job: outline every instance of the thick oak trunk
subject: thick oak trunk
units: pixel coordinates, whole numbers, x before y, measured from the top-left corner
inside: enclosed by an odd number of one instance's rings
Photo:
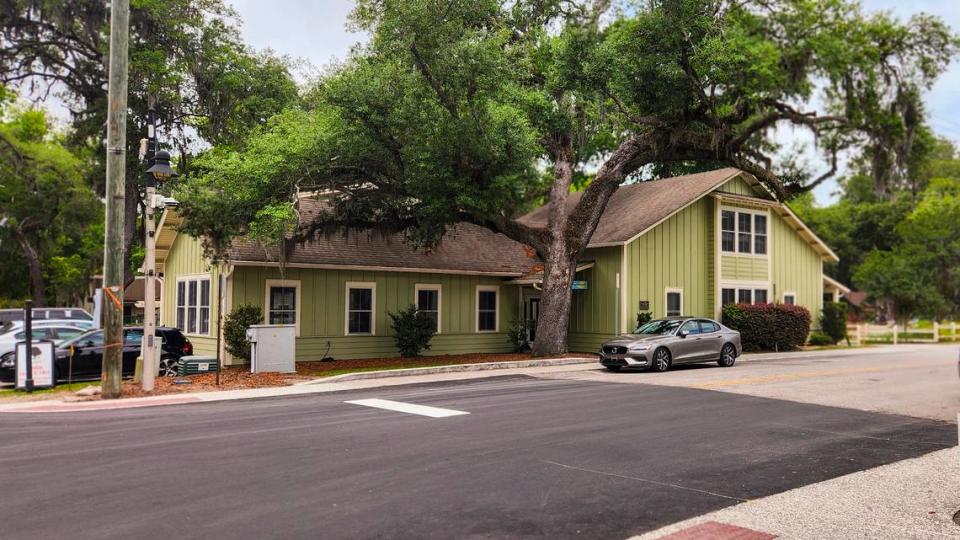
[[[567,352],[567,340],[572,299],[572,282],[575,274],[576,262],[564,254],[550,254],[558,255],[555,260],[545,260],[544,276],[542,292],[540,299],[539,316],[536,332],[536,338],[532,346],[532,352],[534,356],[548,356],[562,354]]]

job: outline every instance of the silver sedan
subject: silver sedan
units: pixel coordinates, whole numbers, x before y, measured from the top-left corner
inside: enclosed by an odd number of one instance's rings
[[[631,334],[624,335],[604,343],[600,351],[600,363],[612,372],[627,368],[642,368],[660,372],[667,371],[672,365],[689,363],[716,362],[723,367],[731,367],[742,352],[740,333],[710,319],[685,317],[673,317],[651,321],[639,327]]]

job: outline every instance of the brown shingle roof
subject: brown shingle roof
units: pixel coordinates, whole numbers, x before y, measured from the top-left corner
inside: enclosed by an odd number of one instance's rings
[[[624,243],[741,173],[737,168],[724,168],[712,171],[622,186],[612,196],[592,238],[589,247]],[[531,226],[546,227],[548,206],[543,206],[522,217],[520,221]],[[578,203],[582,193],[573,193],[566,202],[570,208]]]
[[[354,230],[318,236],[310,241],[296,246],[287,260],[287,264],[326,265],[340,267],[369,267],[461,273],[484,273],[517,276],[527,274],[540,263],[533,250],[502,235],[469,223],[460,223],[450,228],[441,243],[430,251],[418,250],[405,243],[402,234],[384,234],[379,232]],[[228,256],[234,263],[251,262],[275,262],[279,260],[279,246],[266,247],[255,241],[239,238],[234,241]],[[301,220],[308,223],[325,204],[313,199],[300,199]]]

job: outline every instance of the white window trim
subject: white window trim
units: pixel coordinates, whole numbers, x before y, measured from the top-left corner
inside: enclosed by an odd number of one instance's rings
[[[475,325],[475,332],[480,333],[495,333],[499,332],[499,322],[501,309],[499,305],[501,297],[499,293],[500,287],[496,285],[477,285],[475,293],[475,307],[474,311]],[[496,293],[495,326],[494,330],[480,330],[479,325],[479,304],[480,292],[484,291],[491,291]]]
[[[683,316],[684,308],[684,294],[682,288],[666,288],[664,294],[664,312],[665,316],[669,317],[669,310],[668,297],[670,293],[679,293],[680,297],[680,314],[677,316]]]
[[[357,282],[349,281],[345,283],[344,310],[344,336],[372,336],[376,335],[376,321],[377,315],[376,292],[376,282]],[[350,289],[371,289],[371,331],[368,333],[353,333],[349,332],[349,293]]]
[[[181,282],[197,281],[197,306],[194,308],[197,313],[197,327],[199,330],[200,324],[200,286],[199,282],[205,280],[209,281],[209,289],[210,295],[208,307],[208,333],[203,333],[195,332],[191,333],[187,332],[186,327],[188,326],[189,314],[188,304],[184,304],[185,311],[184,326],[181,330],[186,337],[211,337],[213,330],[213,317],[212,308],[214,304],[213,300],[215,296],[212,277],[212,273],[199,273],[177,276],[175,286],[173,290],[173,305],[174,309],[172,326],[176,326],[177,321],[176,317],[179,306],[177,299],[177,290]],[[185,302],[189,302],[189,285],[185,285]]]
[[[771,251],[771,232],[772,226],[770,210],[761,210],[730,206],[725,206],[721,205],[718,218],[719,238],[718,237],[719,252],[724,255],[729,255],[741,257],[762,258],[769,258]],[[741,213],[766,216],[766,254],[758,254],[754,253],[756,236],[755,227],[755,220],[751,217],[751,252],[747,253],[738,251],[739,243],[739,218],[736,213]],[[734,251],[727,251],[723,250],[722,241],[723,234],[722,223],[722,213],[726,211],[734,212]]]
[[[419,292],[422,290],[432,290],[437,291],[437,334],[441,334],[442,324],[442,284],[415,284],[414,291],[414,305],[419,310],[418,302]]]
[[[786,299],[788,296],[792,296],[794,300],[794,304],[792,305],[797,305],[797,299],[798,297],[796,292],[794,291],[785,291],[782,295],[782,302],[783,304],[787,304]]]
[[[269,324],[270,302],[270,291],[271,287],[295,287],[295,323],[296,329],[295,333],[296,337],[300,336],[302,304],[301,301],[301,280],[296,280],[267,279],[265,282],[264,292],[265,296],[264,309],[264,323]]]
[[[767,303],[770,303],[771,298],[772,284],[769,282],[756,282],[742,281],[740,282],[720,282],[719,296],[722,307],[722,293],[723,289],[734,289],[735,293],[736,303],[739,303],[739,294],[740,290],[751,290],[751,304],[754,304],[755,289],[763,289],[767,291]]]

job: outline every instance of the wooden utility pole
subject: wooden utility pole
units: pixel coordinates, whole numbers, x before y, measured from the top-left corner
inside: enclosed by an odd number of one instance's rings
[[[123,328],[124,261],[126,256],[123,243],[125,202],[126,127],[127,111],[128,70],[129,0],[111,0],[111,16],[109,61],[106,174],[106,216],[105,228],[102,312],[103,316],[104,342],[102,366],[102,398],[119,398],[121,390]]]

